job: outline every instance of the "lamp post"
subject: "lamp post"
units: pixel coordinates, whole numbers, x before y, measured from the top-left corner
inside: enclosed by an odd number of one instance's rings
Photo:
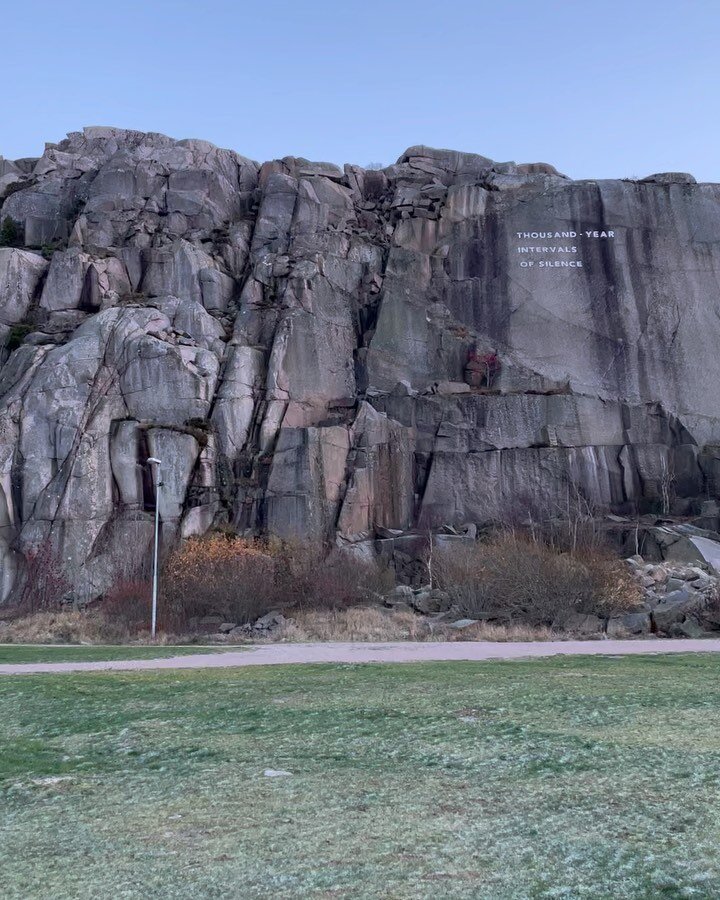
[[[160,476],[161,460],[151,457],[146,460],[149,465],[156,467],[155,472],[155,509],[154,542],[153,580],[152,603],[151,628],[151,640],[155,641],[157,618],[158,569],[159,545],[159,513],[160,489],[161,485]]]

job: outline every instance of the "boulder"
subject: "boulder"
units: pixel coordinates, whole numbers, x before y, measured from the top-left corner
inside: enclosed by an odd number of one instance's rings
[[[652,618],[656,628],[661,631],[667,631],[673,625],[683,621],[688,614],[702,607],[703,603],[702,596],[691,589],[686,588],[672,592],[665,595],[660,603],[653,608]]]
[[[693,185],[697,183],[695,177],[688,173],[674,172],[668,172],[664,173],[657,173],[643,178],[640,183],[645,184],[652,184],[669,185],[674,184],[689,185]]]
[[[720,542],[703,537],[694,536],[689,539],[697,551],[701,560],[709,566],[713,570],[715,574],[720,576]]]
[[[419,612],[426,614],[444,612],[450,608],[451,604],[451,600],[448,594],[440,590],[434,589],[424,589],[415,593],[410,601],[413,607]]]
[[[227,633],[228,638],[241,638],[246,637],[251,634],[252,630],[252,626],[249,624],[242,624],[244,625],[237,626]]]
[[[264,615],[256,620],[253,625],[253,629],[257,631],[268,631],[279,626],[283,625],[286,621],[285,617],[278,611],[273,611]]]
[[[649,634],[651,630],[651,618],[649,614],[645,612],[639,612],[611,618],[607,621],[607,633],[609,637],[621,637],[627,634],[635,635],[644,634]]]
[[[604,620],[597,616],[586,614],[576,613],[562,619],[562,622],[554,623],[554,627],[558,627],[569,633],[584,636],[601,634],[605,629],[605,625]]]
[[[415,612],[414,607],[409,603],[401,600],[387,599],[385,601],[385,607],[389,610],[400,612]]]
[[[669,632],[672,637],[689,638],[695,639],[709,637],[716,637],[713,633],[706,630],[695,617],[687,617],[681,622],[675,623],[669,627]]]
[[[431,393],[443,395],[449,395],[469,393],[471,389],[469,385],[465,382],[440,381],[431,386]]]
[[[666,590],[669,592],[673,592],[681,590],[685,587],[686,580],[678,577],[669,577],[666,586]]]
[[[452,628],[456,630],[463,630],[477,623],[479,620],[475,619],[463,618],[448,623],[448,627]]]
[[[404,605],[412,605],[414,598],[414,590],[408,585],[401,584],[395,586],[385,600],[386,604],[391,606]]]

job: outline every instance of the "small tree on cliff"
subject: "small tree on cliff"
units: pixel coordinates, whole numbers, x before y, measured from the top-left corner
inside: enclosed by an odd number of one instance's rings
[[[0,225],[0,247],[18,247],[22,245],[22,228],[18,223],[8,216],[6,216]]]

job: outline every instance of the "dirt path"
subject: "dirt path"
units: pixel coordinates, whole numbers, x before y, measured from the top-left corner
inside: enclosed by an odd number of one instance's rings
[[[250,645],[236,651],[152,659],[79,662],[0,664],[0,675],[97,671],[126,671],[231,667],[307,663],[359,663],[386,662],[390,663],[432,661],[515,659],[561,655],[609,655],[708,652],[720,653],[720,639],[693,640],[689,639],[667,640],[650,639],[646,640],[611,640],[532,642],[466,642],[322,643]]]

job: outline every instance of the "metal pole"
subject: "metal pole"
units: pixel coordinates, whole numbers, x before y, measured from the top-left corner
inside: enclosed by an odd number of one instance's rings
[[[160,471],[161,461],[152,457],[147,460],[148,464],[156,466],[155,471],[155,508],[154,541],[153,581],[152,602],[151,627],[151,640],[155,640],[156,635],[157,613],[158,575],[159,541],[159,521],[160,489],[161,485],[160,476]]]

